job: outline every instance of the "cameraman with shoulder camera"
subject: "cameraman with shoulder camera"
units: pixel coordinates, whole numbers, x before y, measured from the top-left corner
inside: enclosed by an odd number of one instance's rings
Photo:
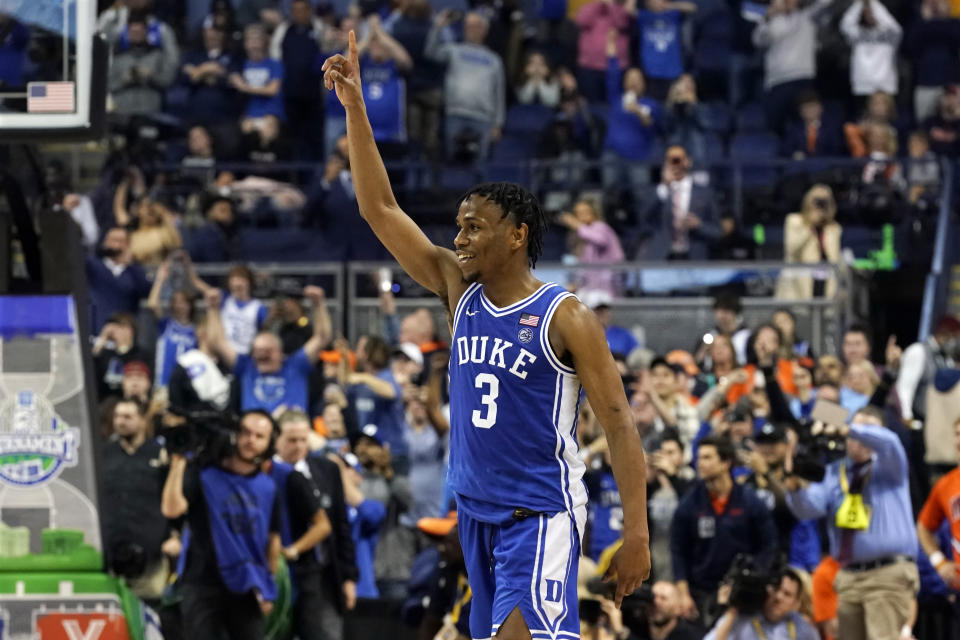
[[[919,542],[914,528],[909,485],[909,469],[906,454],[898,436],[882,425],[882,413],[869,405],[856,413],[851,424],[839,426],[839,433],[846,437],[846,457],[828,464],[823,481],[808,485],[797,476],[789,476],[787,502],[794,515],[802,519],[827,518],[831,554],[842,567],[835,581],[838,603],[839,637],[845,640],[896,640],[909,635],[909,620],[919,586],[918,570],[915,559]]]
[[[734,606],[730,606],[725,614],[703,640],[819,640],[819,633],[796,611],[803,586],[802,581],[794,571],[788,568],[780,572],[767,588],[767,594],[761,610],[753,614],[742,613]]]
[[[213,638],[224,632],[231,640],[261,640],[264,636],[265,618],[271,611],[278,591],[274,579],[281,548],[281,513],[278,493],[273,479],[260,471],[260,465],[272,455],[276,428],[272,417],[260,410],[250,410],[241,416],[233,450],[217,462],[201,468],[194,462],[188,463],[184,450],[171,455],[170,471],[163,489],[162,510],[164,516],[173,519],[186,515],[191,534],[186,554],[186,565],[181,578],[183,626],[196,638]]]

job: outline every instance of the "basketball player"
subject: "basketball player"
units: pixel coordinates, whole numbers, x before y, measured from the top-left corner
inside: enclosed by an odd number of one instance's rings
[[[539,255],[546,220],[534,197],[520,186],[502,182],[472,188],[458,206],[456,251],[434,246],[395,200],[366,115],[361,86],[355,33],[350,31],[348,57],[335,55],[324,62],[326,88],[335,90],[346,111],[350,162],[360,211],[378,237],[410,275],[445,301],[454,342],[450,359],[451,421],[450,486],[457,495],[460,537],[473,596],[470,620],[472,638],[506,640],[579,639],[576,580],[587,497],[582,478],[584,467],[576,448],[576,420],[581,384],[606,432],[624,509],[624,544],[611,563],[608,579],[616,580],[616,604],[648,576],[650,564],[645,498],[645,463],[641,444],[602,326],[590,310],[560,286],[539,282],[530,271]]]

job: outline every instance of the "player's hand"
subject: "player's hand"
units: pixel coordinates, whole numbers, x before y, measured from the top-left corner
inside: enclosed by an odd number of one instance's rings
[[[649,543],[639,539],[625,539],[623,544],[615,553],[611,561],[610,566],[604,576],[604,582],[616,581],[617,585],[615,599],[616,607],[620,607],[624,597],[630,594],[648,578],[650,573],[651,563]]]
[[[352,29],[348,35],[348,57],[338,54],[329,57],[321,67],[324,74],[324,84],[328,90],[335,90],[338,98],[344,107],[363,107],[363,98],[357,48],[356,34]]]

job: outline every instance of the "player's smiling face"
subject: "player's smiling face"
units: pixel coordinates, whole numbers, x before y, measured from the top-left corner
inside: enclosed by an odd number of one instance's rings
[[[457,218],[458,233],[454,241],[458,263],[465,281],[472,282],[482,281],[483,276],[501,267],[509,261],[517,250],[523,248],[526,230],[525,225],[518,228],[509,216],[504,216],[500,207],[481,196],[473,195],[460,205]]]

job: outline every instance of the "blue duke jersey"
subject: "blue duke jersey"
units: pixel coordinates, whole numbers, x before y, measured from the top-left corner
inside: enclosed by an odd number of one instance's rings
[[[545,514],[569,513],[574,520],[588,499],[582,479],[585,468],[577,454],[576,427],[581,386],[574,369],[560,362],[549,343],[548,332],[557,305],[572,295],[557,284],[545,284],[528,298],[504,308],[497,308],[484,296],[481,285],[473,284],[466,291],[455,309],[450,374],[451,443],[448,482],[457,495],[459,507],[478,521],[499,524],[509,521],[517,507]]]
[[[170,377],[177,364],[177,358],[192,349],[196,348],[197,344],[195,329],[192,325],[184,325],[171,318],[165,318],[158,323],[159,334],[155,358],[156,375],[155,385],[165,387],[169,382]]]
[[[619,540],[623,531],[623,513],[621,497],[611,469],[604,465],[599,468],[588,471],[584,478],[590,498],[587,508],[588,519],[587,524],[587,555],[596,562],[605,549]]]

